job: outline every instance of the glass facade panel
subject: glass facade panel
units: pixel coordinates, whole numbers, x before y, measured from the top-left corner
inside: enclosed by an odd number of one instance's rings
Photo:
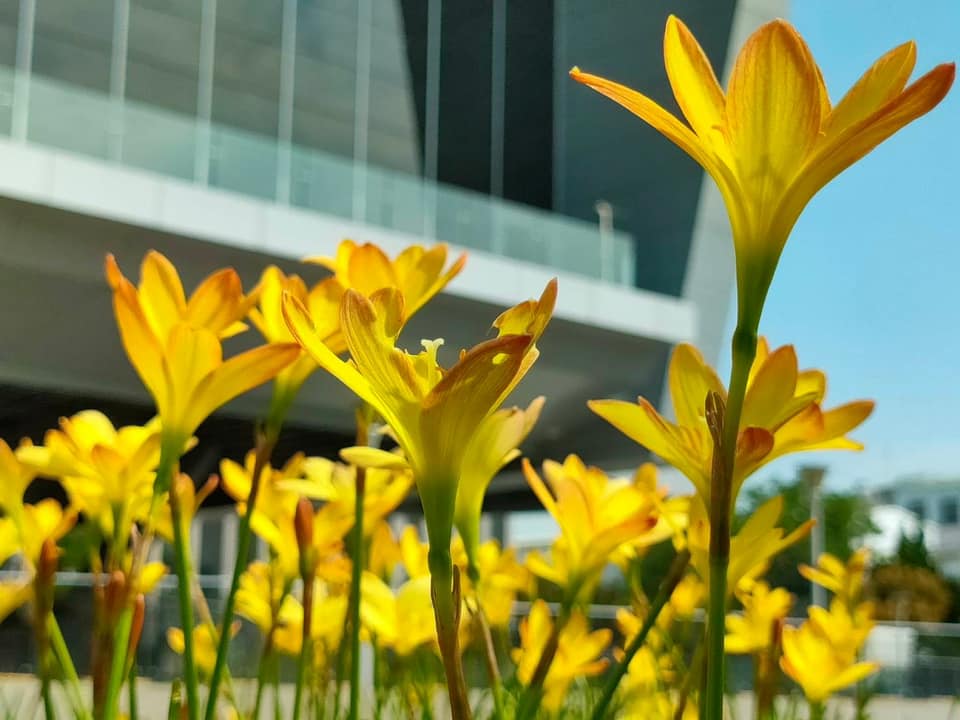
[[[357,6],[355,2],[338,2],[334,0],[318,0],[314,2],[299,2],[297,9],[296,53],[295,66],[293,120],[293,140],[295,144],[349,158],[353,158],[356,85]]]
[[[34,73],[82,87],[107,92],[109,88],[114,26],[114,0],[37,0],[36,5],[32,67]]]
[[[111,104],[107,95],[88,91],[81,88],[33,75],[30,85],[30,101],[28,135],[30,141],[93,157],[107,158],[109,149],[109,122],[111,115]]]
[[[274,138],[277,136],[281,56],[282,3],[277,0],[217,0],[217,5],[212,118],[214,122]]]
[[[126,97],[191,117],[197,112],[198,79],[200,48],[201,2],[181,0],[130,0],[126,86]],[[148,143],[151,135],[136,135],[135,140]]]

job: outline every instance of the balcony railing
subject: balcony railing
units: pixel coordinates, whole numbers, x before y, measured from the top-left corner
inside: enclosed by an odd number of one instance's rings
[[[283,145],[275,139],[200,120],[39,76],[18,75],[11,67],[0,67],[0,134],[18,139],[253,197],[451,243],[617,284],[632,285],[634,274],[634,244],[631,235],[559,215],[303,147]]]

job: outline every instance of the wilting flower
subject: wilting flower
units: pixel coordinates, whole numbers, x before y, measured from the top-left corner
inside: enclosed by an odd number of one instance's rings
[[[535,495],[559,525],[561,534],[553,546],[550,563],[535,551],[527,556],[527,565],[536,574],[565,588],[571,602],[585,589],[593,586],[615,550],[632,539],[654,528],[657,522],[656,501],[647,489],[628,480],[611,479],[599,468],[586,466],[579,457],[570,454],[562,464],[548,460],[542,465],[550,490],[526,459],[523,464],[523,471]]]
[[[300,347],[292,343],[278,343],[263,345],[223,361],[221,340],[244,328],[241,322],[254,299],[243,295],[239,278],[233,269],[222,270],[207,277],[187,301],[175,268],[164,256],[152,250],[144,259],[141,269],[141,281],[139,289],[123,276],[112,255],[107,256],[106,275],[113,292],[113,305],[123,344],[130,361],[155,401],[165,442],[170,443],[171,452],[180,455],[187,440],[206,417],[233,398],[269,380],[300,355]]]
[[[341,324],[353,362],[344,362],[331,351],[315,331],[307,311],[292,297],[288,295],[283,308],[292,333],[321,367],[327,370],[382,416],[403,449],[420,493],[430,538],[442,548],[449,544],[458,484],[463,473],[464,454],[473,435],[488,416],[496,411],[536,358],[535,344],[551,316],[556,296],[556,282],[550,282],[539,302],[526,302],[502,314],[495,324],[500,335],[461,354],[459,361],[447,371],[436,361],[440,341],[424,342],[424,351],[413,356],[395,347],[405,314],[403,295],[394,288],[376,291],[369,299],[355,290],[347,290],[341,304]],[[389,456],[390,462],[396,465],[396,456]]]
[[[856,656],[848,652],[849,638],[842,635],[828,635],[816,622],[808,621],[798,628],[788,627],[783,628],[781,669],[801,687],[808,700],[814,703],[820,703],[836,692],[865,678],[880,669],[875,662],[857,662]]]
[[[865,571],[870,559],[870,551],[866,548],[860,548],[852,554],[848,561],[844,563],[832,554],[824,553],[818,558],[816,568],[802,563],[798,568],[801,575],[805,578],[820,585],[831,592],[849,608],[854,607],[859,600],[862,591]]]
[[[917,57],[912,41],[893,49],[874,63],[836,106],[831,104],[821,73],[802,37],[783,19],[763,25],[747,41],[736,60],[726,93],[722,90],[703,50],[685,25],[672,15],[667,22],[663,46],[666,71],[676,100],[689,126],[647,97],[624,86],[574,69],[571,77],[619,103],[662,133],[701,165],[714,179],[725,199],[736,251],[740,317],[755,326],[782,250],[794,223],[813,196],[828,182],[904,126],[936,106],[949,90],[954,78],[954,64],[943,64],[907,87]]]
[[[43,446],[22,447],[18,452],[19,459],[40,473],[60,479],[68,494],[72,506],[98,525],[104,537],[115,536],[115,523],[121,528],[120,537],[126,538],[133,522],[146,522],[151,503],[155,473],[160,453],[160,430],[158,421],[142,426],[127,426],[116,429],[107,417],[98,411],[88,410],[60,420],[60,429],[47,431]]]
[[[525,410],[518,408],[502,409],[488,416],[480,425],[469,444],[464,456],[455,509],[455,524],[464,544],[471,566],[478,562],[480,526],[484,496],[495,475],[507,464],[520,455],[519,446],[531,432],[539,417],[546,398],[541,396],[533,400]]]
[[[542,707],[551,712],[557,711],[561,706],[571,683],[576,679],[601,674],[606,668],[609,662],[602,656],[612,638],[612,633],[608,628],[590,632],[586,617],[579,611],[574,611],[560,632],[557,651],[543,684],[544,693]],[[517,679],[525,686],[529,685],[542,654],[554,629],[554,624],[547,603],[538,599],[531,607],[529,615],[521,621],[519,631],[521,647],[512,650],[512,656],[517,666]]]
[[[725,642],[725,652],[736,654],[758,653],[766,650],[773,644],[776,627],[787,615],[793,603],[793,596],[783,588],[771,589],[767,583],[759,581],[752,584],[748,591],[738,591],[737,595],[743,606],[743,612],[739,614],[729,614],[726,618],[727,635]]]
[[[826,392],[826,376],[819,370],[799,370],[793,346],[783,346],[771,352],[765,340],[761,339],[749,377],[741,418],[733,476],[732,502],[747,477],[772,460],[794,452],[835,449],[858,450],[863,446],[845,436],[869,417],[874,405],[872,401],[855,401],[827,411],[821,408]],[[705,400],[712,391],[726,399],[726,389],[714,370],[707,365],[699,351],[691,345],[681,344],[674,350],[669,369],[669,386],[676,422],[663,418],[649,401],[641,397],[636,404],[617,400],[595,400],[588,403],[591,409],[625,434],[678,469],[691,480],[704,504],[709,507],[713,442],[705,416]]]
[[[754,511],[730,542],[730,556],[727,575],[727,589],[730,594],[740,583],[754,580],[768,568],[770,561],[784,549],[804,538],[810,531],[814,521],[808,520],[790,533],[777,526],[783,509],[783,496],[774,496]],[[692,503],[690,511],[691,515],[687,536],[687,546],[691,554],[691,565],[709,587],[709,566],[710,525],[704,508],[698,503]]]

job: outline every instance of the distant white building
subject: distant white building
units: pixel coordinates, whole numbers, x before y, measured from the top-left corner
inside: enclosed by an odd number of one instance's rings
[[[938,563],[943,573],[951,577],[960,577],[960,478],[940,478],[917,476],[902,478],[879,494],[882,504],[875,505],[871,513],[874,524],[880,529],[878,533],[866,539],[867,544],[880,556],[894,554],[901,534],[913,536],[922,528],[927,547]]]

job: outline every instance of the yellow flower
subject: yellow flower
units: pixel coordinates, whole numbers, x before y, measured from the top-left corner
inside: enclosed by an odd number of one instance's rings
[[[219,634],[217,628],[210,624],[199,624],[194,627],[192,631],[194,658],[198,669],[201,674],[208,676],[212,673],[216,661],[217,647]],[[172,627],[167,630],[166,636],[169,647],[176,653],[182,655],[184,651],[184,634],[181,628]],[[231,628],[231,637],[239,631],[240,623],[236,621]]]
[[[285,487],[284,483],[292,479],[303,477],[304,459],[302,454],[298,453],[293,456],[280,468],[273,468],[269,463],[265,463],[261,471],[255,513],[267,518],[275,525],[292,518],[299,497],[296,492]],[[256,450],[251,450],[245,455],[243,466],[229,459],[223,459],[220,464],[220,476],[222,489],[236,501],[236,508],[239,515],[245,515],[252,484],[253,472],[256,462]]]
[[[526,459],[523,464],[523,471],[534,493],[560,527],[561,535],[553,547],[551,562],[547,562],[538,552],[527,555],[527,566],[536,574],[565,588],[571,601],[594,584],[602,570],[611,560],[611,555],[618,547],[655,527],[657,520],[655,500],[647,489],[628,480],[611,479],[598,468],[586,466],[579,457],[570,454],[563,464],[548,460],[542,465],[550,490]]]
[[[410,318],[460,273],[466,261],[466,255],[462,253],[446,271],[448,248],[446,244],[440,243],[428,249],[419,245],[408,246],[393,261],[376,245],[369,243],[358,245],[353,240],[344,240],[338,245],[336,257],[312,257],[304,261],[322,265],[334,273],[334,278],[342,288],[355,290],[368,297],[384,288],[397,288],[405,300],[405,320]]]
[[[793,531],[788,533],[777,525],[783,509],[783,496],[775,496],[762,505],[750,516],[736,535],[731,538],[727,582],[728,593],[732,592],[743,582],[751,582],[765,572],[771,560],[784,549],[804,538],[809,532],[813,524],[812,520],[805,522]],[[693,503],[687,536],[687,546],[691,553],[691,565],[709,588],[709,548],[710,525],[705,510],[700,503]]]
[[[831,554],[823,552],[818,559],[816,568],[803,564],[799,565],[799,572],[805,578],[820,585],[833,593],[849,607],[853,607],[859,600],[862,590],[865,571],[870,559],[869,549],[861,548],[854,552],[846,564]]]
[[[276,631],[288,626],[298,618],[295,599],[285,589],[285,580],[276,565],[259,561],[249,564],[241,576],[236,598],[236,613],[254,624],[265,637],[274,632],[273,642],[278,651],[287,654],[295,654],[299,648],[291,649],[288,635],[282,635]]]
[[[667,489],[658,486],[656,465],[648,462],[638,467],[633,478],[633,483],[640,491],[648,494],[655,506],[656,512],[656,524],[648,531],[631,539],[616,550],[611,557],[611,561],[627,571],[631,562],[643,557],[651,546],[682,534],[688,522],[690,498],[686,496],[667,498]]]
[[[747,477],[772,460],[794,452],[835,449],[858,450],[863,447],[845,436],[870,416],[874,404],[869,401],[855,401],[828,411],[820,409],[826,393],[826,376],[818,370],[799,370],[794,348],[788,345],[771,352],[765,340],[761,338],[750,374],[742,412],[733,479],[732,502]],[[713,442],[705,417],[705,401],[708,393],[715,392],[725,399],[726,391],[715,371],[707,365],[699,351],[691,345],[681,344],[674,350],[669,369],[669,386],[676,422],[665,419],[647,399],[639,398],[637,404],[616,400],[595,400],[588,403],[591,409],[629,437],[659,456],[690,479],[705,505],[709,507]]]
[[[762,652],[769,648],[773,642],[777,624],[786,617],[793,603],[793,596],[783,588],[771,589],[766,582],[754,582],[748,591],[738,591],[737,595],[743,606],[743,614],[729,614],[726,618],[727,635],[725,642],[726,652],[733,654],[750,654]]]
[[[221,340],[237,332],[253,299],[243,296],[239,278],[233,270],[223,270],[208,277],[187,301],[175,268],[158,252],[150,252],[143,261],[139,289],[124,277],[112,256],[107,256],[106,275],[113,292],[113,305],[123,344],[130,361],[155,401],[165,441],[171,443],[171,452],[181,454],[184,444],[206,417],[233,398],[269,380],[300,355],[299,347],[291,343],[268,344],[239,354],[223,361]]]
[[[21,461],[20,456],[23,452],[32,448],[32,442],[28,439],[23,439],[15,452],[4,440],[0,439],[0,511],[7,515],[20,514],[22,505],[24,493],[37,474],[34,469]]]
[[[399,543],[387,521],[381,520],[374,528],[370,537],[370,546],[367,555],[367,569],[376,576],[386,580],[390,579],[396,566],[401,561],[401,553]]]
[[[68,494],[72,506],[96,523],[105,537],[114,536],[115,522],[119,522],[122,537],[127,538],[132,523],[146,521],[153,493],[153,485],[160,452],[160,423],[152,422],[144,426],[128,426],[116,429],[107,417],[98,411],[88,410],[60,420],[60,429],[47,431],[43,446],[22,447],[17,453],[21,461],[43,474],[60,479]]]
[[[856,657],[875,625],[873,618],[873,605],[869,602],[862,603],[851,609],[839,598],[835,597],[831,603],[829,610],[816,606],[808,607],[809,622],[813,625],[824,635],[830,639],[839,654],[849,656],[852,660]]]
[[[269,343],[293,342],[293,338],[282,316],[282,298],[285,293],[297,299],[309,314],[317,334],[333,354],[342,354],[348,349],[340,326],[339,304],[346,289],[352,288],[367,296],[385,287],[397,288],[404,296],[406,313],[405,322],[430,299],[442,290],[461,270],[466,259],[464,254],[446,271],[447,245],[440,244],[428,250],[418,245],[410,246],[392,261],[377,246],[370,244],[358,245],[350,240],[343,240],[338,247],[336,258],[313,258],[308,260],[325,266],[335,273],[309,289],[298,275],[286,275],[275,266],[266,267],[256,291],[258,305],[250,310],[250,319]],[[301,353],[298,359],[277,375],[270,420],[276,422],[282,419],[302,384],[319,366],[308,353]]]
[[[601,657],[612,639],[612,633],[608,628],[590,632],[586,617],[579,611],[574,611],[560,632],[557,650],[543,685],[544,695],[541,707],[550,712],[556,712],[561,706],[571,683],[578,678],[598,675],[606,669],[608,661]],[[525,686],[529,685],[554,626],[548,606],[544,601],[538,599],[532,605],[529,615],[520,622],[519,632],[521,647],[512,650],[512,656],[517,666],[517,679]]]
[[[518,408],[502,409],[488,416],[477,429],[465,452],[455,508],[455,523],[471,563],[475,565],[478,561],[480,526],[484,496],[495,475],[507,464],[520,455],[519,446],[531,432],[539,417],[546,398],[541,396],[533,400],[525,410]]]
[[[400,555],[407,577],[411,579],[415,579],[420,577],[429,576],[428,556],[429,546],[420,540],[419,533],[417,527],[412,525],[406,525],[403,530],[400,539]]]
[[[865,678],[880,669],[875,662],[856,662],[856,658],[848,653],[838,650],[834,639],[826,634],[814,622],[806,622],[798,628],[785,627],[783,631],[781,669],[801,687],[808,700],[819,704],[836,692]]]
[[[347,290],[341,304],[341,324],[353,362],[344,362],[331,351],[315,331],[307,311],[291,296],[286,296],[283,309],[292,333],[319,364],[379,413],[389,425],[409,463],[420,494],[429,533],[436,544],[444,548],[449,545],[458,484],[463,473],[463,459],[472,436],[487,417],[497,410],[537,357],[536,342],[551,317],[556,297],[556,282],[549,283],[540,300],[522,304],[502,314],[495,324],[500,335],[461,354],[459,361],[447,371],[436,362],[440,341],[425,342],[423,352],[413,356],[395,347],[405,315],[403,294],[393,288],[376,291],[369,299],[355,290]]]
[[[904,126],[935,107],[948,91],[956,74],[953,63],[938,66],[910,86],[906,86],[917,57],[913,42],[898,46],[879,59],[835,106],[831,104],[819,69],[802,37],[783,19],[761,26],[747,41],[736,60],[726,93],[722,90],[703,50],[685,25],[672,15],[667,22],[664,40],[665,68],[676,100],[689,126],[644,95],[614,82],[573,69],[571,76],[625,107],[651,125],[698,162],[713,178],[724,197],[731,225],[736,254],[740,317],[755,328],[782,249],[796,220],[813,196],[828,182]]]
[[[507,627],[511,621],[513,605],[518,593],[525,592],[530,593],[532,578],[529,571],[517,560],[516,551],[512,548],[501,549],[499,542],[489,539],[478,547],[476,566],[479,574],[479,580],[475,588],[467,582],[467,592],[474,591],[490,627]]]
[[[311,499],[337,504],[350,518],[354,516],[356,497],[356,467],[318,457],[310,457],[303,461],[303,478],[286,480],[280,483],[280,487]],[[368,468],[365,473],[364,516],[363,530],[365,537],[369,537],[375,527],[409,495],[413,482],[410,472],[404,469]]]
[[[33,596],[33,584],[27,579],[20,580],[7,580],[0,582],[0,622],[2,622],[11,614],[25,604],[30,601]]]
[[[190,527],[197,512],[205,500],[216,489],[218,482],[215,476],[210,477],[203,485],[197,488],[191,478],[184,473],[179,473],[173,480],[171,488],[171,494],[175,494],[180,505],[183,536],[189,538]],[[169,543],[173,544],[174,528],[170,503],[165,503],[158,511],[156,522],[156,531],[158,535]]]
[[[396,593],[396,608],[398,625],[391,646],[399,655],[406,656],[425,645],[437,646],[437,633],[431,596],[430,576],[422,576],[407,581],[399,587]]]
[[[65,510],[55,499],[48,498],[33,504],[23,504],[19,516],[0,516],[0,567],[14,555],[21,555],[31,573],[37,568],[44,543],[48,541],[57,542],[74,526],[76,519],[76,512],[70,509]]]

